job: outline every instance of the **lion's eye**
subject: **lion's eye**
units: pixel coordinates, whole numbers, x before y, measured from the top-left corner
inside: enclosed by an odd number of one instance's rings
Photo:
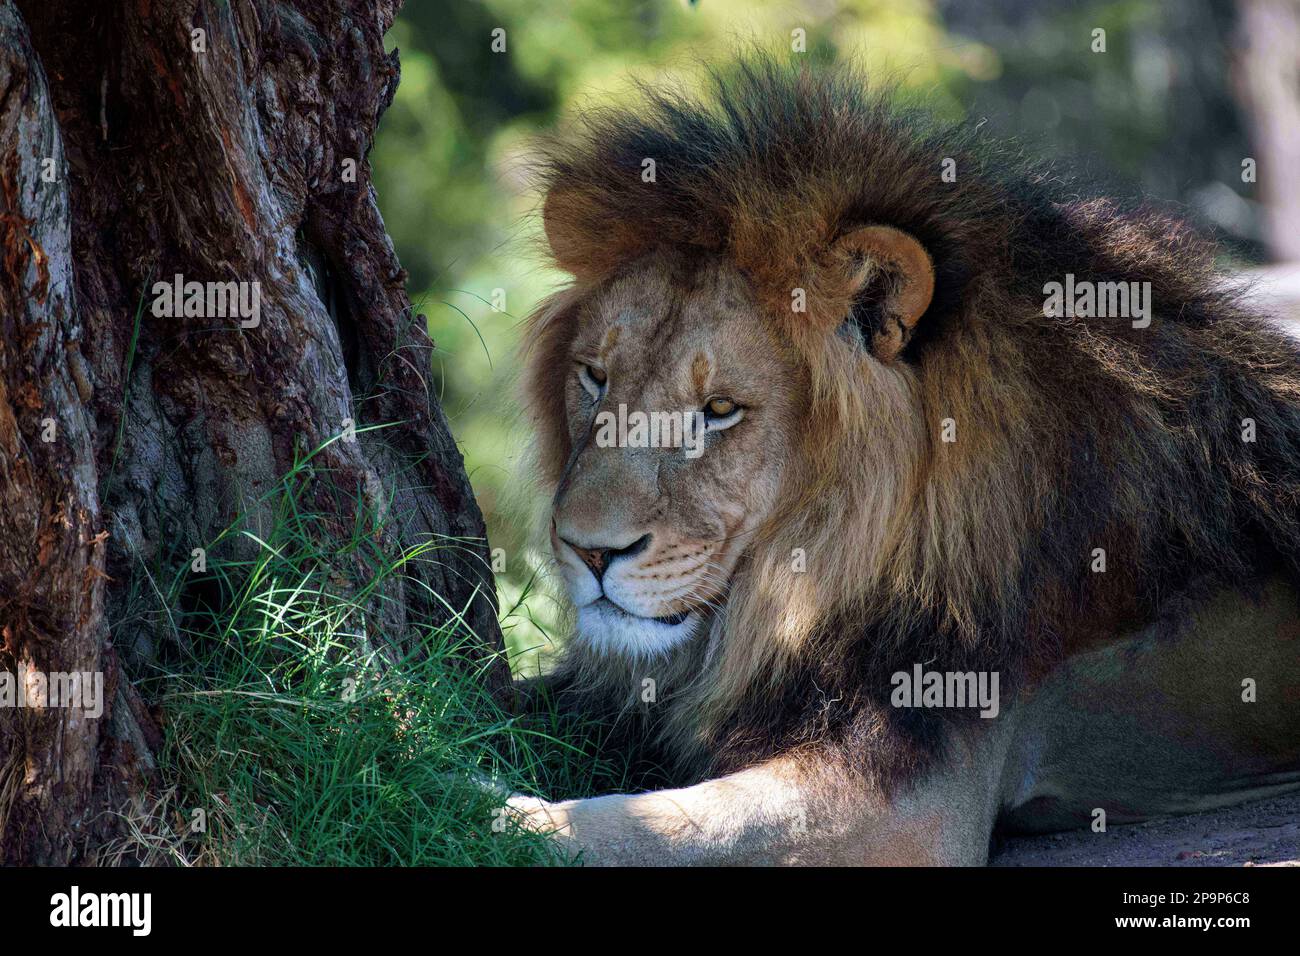
[[[608,377],[606,371],[600,368],[582,363],[579,367],[579,379],[585,390],[594,398],[599,398],[607,383]]]
[[[739,421],[744,409],[729,397],[715,397],[706,402],[703,410],[707,426],[712,430],[718,430],[729,427]]]

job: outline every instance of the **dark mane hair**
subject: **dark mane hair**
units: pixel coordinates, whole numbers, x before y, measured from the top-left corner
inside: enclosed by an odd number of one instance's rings
[[[576,277],[575,296],[650,249],[666,245],[722,253],[750,279],[764,307],[787,323],[839,323],[853,307],[826,277],[825,251],[838,236],[865,222],[892,225],[915,236],[934,258],[937,291],[902,358],[915,401],[909,408],[862,410],[862,415],[922,416],[926,435],[915,450],[862,445],[863,425],[834,412],[834,401],[857,388],[842,375],[819,396],[826,423],[810,427],[810,472],[838,481],[835,454],[909,458],[901,529],[879,546],[883,571],[874,577],[845,576],[842,592],[820,594],[825,613],[792,650],[754,649],[762,634],[712,633],[657,669],[672,685],[645,728],[692,768],[734,769],[780,750],[834,747],[855,768],[895,781],[939,752],[951,715],[889,707],[890,674],[919,662],[936,671],[1000,671],[1004,693],[1032,680],[1072,650],[1164,618],[1176,620],[1213,588],[1249,588],[1271,573],[1300,577],[1300,346],[1258,318],[1214,268],[1214,245],[1164,211],[1086,196],[1073,181],[967,125],[943,126],[919,111],[895,107],[890,91],[873,92],[852,69],[791,66],[753,55],[712,80],[705,97],[650,91],[638,108],[590,112],[572,137],[550,144],[542,170],[547,235],[558,263]],[[1094,282],[1150,283],[1153,317],[1148,328],[1117,318],[1045,317],[1044,286],[1067,275]],[[792,519],[789,536],[768,538],[776,552],[821,521],[827,574],[865,544],[854,531],[863,516],[820,514]],[[564,669],[577,686],[605,688],[582,698],[588,708],[626,697],[630,674],[574,651]],[[534,321],[533,339],[562,334],[563,315],[552,312]],[[789,317],[790,289],[807,289],[808,318]],[[954,420],[959,440],[940,441],[939,422]],[[1106,550],[1106,573],[1089,568],[1094,547]],[[945,160],[955,160],[956,182],[941,179]],[[654,181],[642,177],[646,159],[654,159]],[[1253,421],[1254,441],[1242,440],[1246,419]],[[540,395],[546,370],[532,372]]]

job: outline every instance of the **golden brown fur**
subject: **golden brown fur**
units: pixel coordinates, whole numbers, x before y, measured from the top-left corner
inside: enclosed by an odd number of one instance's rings
[[[688,286],[700,262],[719,262],[747,284],[757,329],[776,330],[796,372],[775,386],[803,415],[781,479],[780,505],[753,532],[726,585],[725,614],[713,613],[691,641],[652,662],[594,653],[575,642],[555,679],[577,709],[620,716],[631,740],[651,742],[685,782],[738,770],[782,754],[810,754],[889,789],[912,780],[946,754],[967,717],[889,707],[890,674],[919,662],[939,671],[1000,671],[1004,696],[1031,687],[1070,655],[1158,621],[1178,621],[1199,594],[1227,587],[1247,592],[1270,572],[1295,580],[1300,553],[1300,358],[1294,345],[1245,312],[1213,273],[1213,247],[1162,213],[1071,197],[1072,187],[975,133],[897,111],[850,73],[787,68],[759,58],[716,80],[710,101],[653,93],[641,110],[590,115],[585,130],[552,147],[544,172],[546,232],[557,262],[575,278],[529,320],[527,384],[545,479],[557,487],[573,463],[571,347],[590,304],[652,260]],[[864,298],[856,263],[836,243],[847,231],[867,223],[884,223],[916,237],[935,263],[935,297],[899,359],[885,362],[840,330],[848,319],[871,328],[880,299]],[[1068,273],[1098,281],[1151,282],[1155,316],[1147,328],[1127,320],[1045,318],[1042,287]],[[656,677],[659,699],[647,708],[635,696],[645,673]],[[957,182],[941,181],[942,160],[956,159]],[[1106,549],[1106,573],[1090,569],[1094,548]],[[657,160],[657,182],[640,177],[645,157]],[[793,289],[806,291],[807,312],[791,311]],[[1256,441],[1241,440],[1246,418],[1255,421]],[[807,555],[806,571],[790,560],[796,548]]]

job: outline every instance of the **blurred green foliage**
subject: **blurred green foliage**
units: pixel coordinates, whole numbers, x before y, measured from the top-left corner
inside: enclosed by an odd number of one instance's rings
[[[548,636],[565,633],[565,612],[536,573],[545,565],[545,548],[530,547],[535,513],[544,506],[527,470],[528,429],[516,400],[518,323],[563,277],[548,268],[538,246],[538,197],[530,193],[526,174],[530,137],[587,105],[630,97],[633,79],[689,78],[701,62],[719,62],[742,44],[789,50],[794,29],[806,30],[806,55],[823,60],[850,57],[947,116],[989,120],[1000,131],[1127,186],[1196,205],[1200,189],[1230,221],[1249,238],[1249,203],[1226,186],[1243,152],[1241,122],[1227,92],[1224,0],[1187,0],[1206,15],[1201,22],[1147,0],[1079,3],[1060,0],[793,0],[765,3],[748,0],[484,0],[409,0],[388,38],[401,52],[402,80],[370,157],[382,211],[436,345],[434,376],[488,524],[491,544],[504,550],[506,571],[499,576],[504,624],[512,650],[529,670],[548,654]],[[1107,29],[1108,52],[1101,56],[1090,48],[1096,26]],[[492,52],[493,30],[504,29],[506,52]],[[1196,141],[1216,143],[1216,152],[1192,149]]]

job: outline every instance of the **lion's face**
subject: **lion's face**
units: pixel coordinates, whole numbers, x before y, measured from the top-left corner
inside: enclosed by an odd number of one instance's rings
[[[564,409],[571,452],[554,499],[549,538],[565,583],[578,612],[578,636],[596,650],[639,657],[661,653],[688,638],[723,601],[737,563],[777,504],[783,473],[795,450],[805,407],[806,375],[772,323],[763,320],[743,276],[720,258],[689,260],[675,253],[649,255],[596,289],[578,306],[567,354],[557,351],[551,361],[564,363]]]

